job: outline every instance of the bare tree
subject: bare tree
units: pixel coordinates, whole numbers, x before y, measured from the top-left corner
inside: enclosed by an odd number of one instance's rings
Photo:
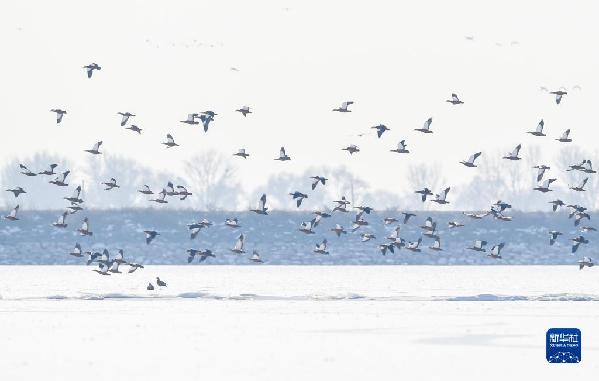
[[[235,170],[230,161],[230,158],[214,151],[208,151],[197,155],[185,162],[185,171],[184,178],[195,193],[195,198],[199,208],[210,211],[226,209],[229,210],[236,208],[238,199],[237,194],[238,185],[234,178]]]

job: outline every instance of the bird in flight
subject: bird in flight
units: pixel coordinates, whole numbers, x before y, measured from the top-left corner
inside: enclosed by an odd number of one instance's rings
[[[239,109],[236,110],[236,112],[240,112],[244,117],[248,116],[246,115],[252,113],[249,106],[244,106]]]
[[[341,107],[333,109],[332,111],[341,112],[350,112],[352,111],[347,108],[355,102],[351,101],[347,101],[342,103]]]
[[[407,149],[407,143],[406,145],[405,140],[401,140],[397,145],[397,148],[395,149],[390,150],[390,152],[403,153],[407,153],[411,152]]]
[[[150,244],[160,233],[157,232],[153,230],[146,230],[142,231],[145,233],[145,238],[146,244]]]
[[[541,119],[536,128],[535,131],[529,131],[526,133],[530,134],[534,136],[546,136],[543,132],[544,125],[544,121],[545,120]]]
[[[87,77],[90,78],[91,78],[94,70],[101,70],[101,67],[96,63],[92,63],[83,67],[84,68],[85,68],[87,72]]]
[[[379,124],[379,125],[371,127],[372,129],[376,129],[377,134],[378,138],[382,138],[381,137],[385,131],[389,131],[390,129],[384,125],[383,124]]]
[[[284,147],[281,147],[280,150],[279,157],[274,159],[274,160],[283,161],[287,161],[291,160],[290,156],[287,155]]]
[[[259,200],[258,205],[256,209],[251,209],[249,210],[258,214],[265,215],[269,214],[267,212],[268,208],[264,205],[266,205],[266,194],[263,194]]]
[[[66,112],[68,111],[60,109],[56,108],[49,111],[56,113],[56,122],[57,124],[61,123],[62,120],[64,115],[68,113]]]
[[[312,176],[309,178],[313,179],[312,186],[311,186],[313,191],[319,183],[321,183],[323,186],[326,185],[327,178],[320,176]]]
[[[164,145],[165,145],[167,149],[178,145],[179,144],[175,143],[173,136],[171,134],[167,134],[166,137],[166,142],[160,143]]]
[[[475,164],[475,160],[483,153],[481,152],[477,152],[470,156],[467,160],[463,161],[460,161],[460,163],[467,167],[477,167]]]
[[[446,102],[448,102],[454,105],[463,104],[464,102],[460,100],[458,96],[454,93],[452,93],[451,96],[452,99],[450,100],[446,100]]]
[[[503,158],[503,159],[512,160],[520,160],[522,159],[518,156],[521,148],[521,144],[518,144],[514,149],[513,151],[506,154]]]
[[[351,156],[353,153],[360,152],[360,151],[359,147],[353,144],[352,144],[347,147],[341,149],[349,152]]]
[[[21,171],[20,173],[30,177],[37,176],[37,174],[33,172],[26,166],[22,164],[19,164],[19,169],[20,167]]]
[[[556,104],[560,104],[562,99],[564,95],[567,95],[567,91],[560,90],[556,91],[553,91],[549,93],[555,95],[555,100]]]
[[[422,128],[416,129],[414,130],[417,131],[425,133],[433,133],[433,132],[430,128],[433,120],[432,117],[426,120]]]
[[[8,215],[4,216],[4,219],[11,221],[15,221],[20,219],[16,217],[19,210],[19,205],[16,205],[11,211]]]
[[[135,115],[129,112],[118,112],[118,115],[121,115],[121,121],[120,125],[124,127],[127,123],[130,117],[134,117]]]
[[[100,147],[103,143],[102,141],[97,141],[99,142],[96,142],[92,148],[93,149],[85,150],[83,151],[96,155],[103,153],[99,151]]]
[[[237,153],[234,153],[233,156],[237,156],[242,157],[245,159],[250,156],[250,154],[246,152],[245,148],[240,148]]]

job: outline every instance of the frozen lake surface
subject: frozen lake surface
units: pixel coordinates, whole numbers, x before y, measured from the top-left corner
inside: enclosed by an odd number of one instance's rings
[[[457,212],[419,212],[405,225],[383,225],[383,217],[403,218],[400,212],[375,212],[363,217],[370,223],[351,233],[352,213],[334,213],[331,218],[323,219],[310,236],[298,231],[301,221],[309,221],[315,216],[309,212],[273,212],[266,217],[247,212],[235,213],[149,210],[83,211],[67,217],[67,229],[58,229],[50,225],[58,218],[59,212],[22,211],[19,222],[0,221],[0,264],[81,264],[84,260],[68,255],[78,241],[84,251],[101,251],[106,248],[112,253],[121,248],[129,260],[145,264],[187,264],[187,248],[211,249],[217,258],[210,258],[202,265],[219,264],[249,264],[247,256],[233,255],[230,250],[241,232],[246,236],[246,251],[258,250],[267,263],[281,265],[347,264],[358,265],[409,264],[465,265],[528,264],[573,264],[583,256],[597,256],[597,246],[593,244],[597,232],[582,233],[591,243],[581,246],[576,254],[572,256],[570,239],[581,234],[566,213],[510,213],[514,221],[503,222],[488,216],[481,220],[473,220]],[[377,247],[397,226],[401,226],[401,237],[408,241],[415,241],[423,235],[420,227],[429,216],[436,220],[443,251],[436,252],[427,248],[434,242],[431,238],[423,237],[421,254],[404,250],[383,256]],[[465,249],[473,245],[474,240],[485,240],[489,242],[488,249],[500,242],[506,242],[501,261],[490,259],[484,254]],[[187,225],[204,219],[210,220],[214,225],[201,231],[195,239],[191,240]],[[89,217],[93,237],[82,237],[76,232],[85,216]],[[328,238],[330,255],[317,255],[313,253],[314,245]],[[145,244],[144,230],[155,230],[161,234],[149,245]],[[549,245],[548,230],[557,230],[564,233],[553,246]],[[330,229],[338,222],[349,232],[338,239]],[[225,218],[239,217],[239,230],[224,226]],[[361,243],[360,234],[364,232],[374,233],[376,239]],[[447,222],[458,220],[466,225],[461,228],[448,229]],[[584,220],[581,226],[593,224]]]
[[[134,273],[100,276],[84,266],[0,266],[0,331],[4,348],[0,363],[4,380],[126,379],[131,380],[196,380],[201,378],[258,380],[355,379],[487,379],[594,379],[599,369],[599,276],[595,268],[579,271],[576,266],[193,266],[149,266]],[[583,333],[583,361],[578,364],[548,364],[545,360],[545,332],[552,327],[578,327]],[[167,288],[149,292],[144,287],[157,276],[169,283]]]

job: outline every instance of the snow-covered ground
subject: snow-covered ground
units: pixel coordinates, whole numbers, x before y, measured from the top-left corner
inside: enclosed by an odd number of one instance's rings
[[[599,369],[599,277],[594,268],[579,271],[575,266],[472,266],[457,267],[405,266],[203,266],[151,266],[132,274],[99,275],[82,266],[0,266],[0,335],[3,344],[0,365],[2,380],[69,380],[73,379],[156,380],[240,379],[273,380],[369,379],[386,380],[409,379],[562,379],[589,380],[595,378]],[[582,330],[582,362],[578,364],[548,364],[545,360],[545,331],[552,327],[576,327]],[[156,275],[168,283],[168,288],[151,292],[144,288]]]

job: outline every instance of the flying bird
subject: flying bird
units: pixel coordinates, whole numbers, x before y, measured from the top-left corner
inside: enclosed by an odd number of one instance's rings
[[[237,153],[233,154],[235,156],[243,157],[245,160],[249,155],[244,148],[240,148]]]
[[[429,196],[433,195],[432,191],[426,187],[424,189],[415,191],[415,193],[420,194],[421,194],[421,198],[422,202],[425,202],[427,198],[427,196]]]
[[[475,240],[474,245],[471,247],[470,247],[466,249],[482,252],[486,252],[486,250],[484,247],[487,243],[487,241],[477,240]]]
[[[264,262],[261,258],[259,253],[255,250],[253,250],[252,256],[248,259],[252,262],[257,263],[262,263]]]
[[[435,199],[429,200],[432,202],[434,202],[440,204],[449,204],[449,201],[446,200],[447,194],[449,193],[450,189],[450,187],[446,187],[448,188],[443,189],[440,193],[435,195]]]
[[[49,183],[59,186],[64,187],[68,186],[69,184],[66,183],[66,178],[70,173],[69,169],[61,174],[55,177],[53,180],[49,181]]]
[[[252,113],[249,106],[244,106],[239,109],[236,110],[236,112],[240,112],[244,117],[248,116],[246,115]]]
[[[308,198],[308,195],[300,192],[298,191],[296,191],[292,193],[289,193],[290,196],[292,196],[292,199],[296,200],[296,205],[298,209],[304,199]]]
[[[143,231],[145,234],[145,238],[146,244],[150,244],[156,237],[157,236],[161,234],[157,232],[152,230],[145,230]]]
[[[347,234],[347,232],[340,224],[336,224],[335,227],[330,229],[332,231],[333,231],[339,238],[341,234]]]
[[[132,124],[128,127],[125,128],[134,132],[137,132],[139,134],[141,134],[142,130],[142,129],[137,126]]]
[[[109,272],[109,268],[108,264],[104,263],[99,263],[98,265],[98,269],[93,269],[92,271],[96,272],[101,275],[111,275]],[[89,74],[88,75],[89,77]]]
[[[570,129],[568,129],[564,131],[564,133],[559,137],[561,138],[554,139],[560,142],[572,142],[572,140],[570,137],[569,139]]]
[[[352,111],[347,108],[355,102],[351,101],[347,101],[342,103],[341,107],[333,109],[332,111],[343,112],[350,112]]]
[[[556,104],[560,105],[563,96],[567,94],[567,92],[565,91],[559,90],[557,91],[553,91],[549,93],[555,95],[555,100]]]
[[[383,220],[384,224],[387,225],[389,225],[397,222],[399,221],[395,218],[391,217],[385,217]]]
[[[237,254],[241,254],[245,253],[244,248],[245,242],[245,238],[244,234],[240,234],[240,235],[237,240],[233,249],[229,249],[233,252]]]
[[[188,254],[188,258],[187,260],[190,264],[197,255],[199,258],[198,262],[199,261],[200,263],[205,261],[208,257],[215,257],[215,256],[210,249],[203,250],[189,249],[187,250]]]
[[[115,188],[120,188],[120,186],[119,186],[114,178],[111,178],[109,181],[101,183],[106,186],[105,190],[109,191]]]
[[[152,199],[148,201],[164,204],[169,202],[166,200],[165,199],[166,195],[166,191],[164,188],[161,192],[159,192],[158,196],[156,199]]]
[[[99,151],[100,147],[103,143],[102,141],[98,141],[92,148],[93,149],[87,150],[83,150],[86,152],[96,155],[103,153]]]
[[[407,143],[406,145],[405,140],[401,140],[398,144],[396,149],[389,150],[391,151],[389,152],[403,153],[407,153],[411,152],[407,149]]]
[[[225,226],[227,226],[233,228],[240,228],[241,226],[239,223],[237,218],[227,218],[225,221]]]
[[[562,200],[558,199],[551,201],[548,203],[552,204],[552,208],[554,212],[557,211],[558,207],[566,206],[565,205],[565,204]]]
[[[405,246],[405,248],[411,251],[416,252],[420,252],[421,250],[419,247],[422,241],[422,240],[421,236],[417,241],[408,242]]]
[[[394,251],[395,245],[392,243],[383,243],[378,246],[379,250],[380,250],[382,255],[385,256],[388,250],[389,251],[392,253],[394,253]]]
[[[210,114],[202,113],[199,117],[202,123],[204,132],[207,132],[209,128],[209,124],[214,120],[214,115],[217,115],[215,114]]]
[[[468,158],[468,160],[464,161],[460,161],[460,163],[467,167],[478,167],[475,165],[475,161],[482,153],[483,152],[478,152],[476,153],[475,153]]]
[[[4,219],[11,221],[15,221],[20,219],[16,217],[19,210],[19,205],[16,205],[11,211],[8,215],[4,216]]]
[[[5,191],[12,192],[15,198],[19,198],[17,197],[21,194],[27,193],[23,188],[19,186],[12,189],[8,189]]]
[[[347,147],[341,149],[349,152],[351,156],[353,153],[360,152],[360,151],[359,147],[353,144],[352,144]]]
[[[180,199],[181,201],[186,199],[189,195],[190,196],[194,194],[190,192],[183,186],[180,185],[176,186],[177,190],[177,194],[178,196],[182,196]]]
[[[251,209],[249,210],[258,214],[265,215],[269,214],[267,212],[268,208],[264,205],[266,205],[266,194],[263,194],[259,200],[258,205],[256,209]]]
[[[128,273],[132,273],[139,269],[139,268],[144,269],[144,266],[140,264],[130,262],[129,264],[128,262],[129,268]]]
[[[410,218],[416,216],[415,214],[406,212],[402,212],[402,215],[404,215],[403,224],[407,224]]]
[[[118,112],[119,113],[117,114],[122,116],[120,125],[123,126],[125,126],[128,121],[130,117],[134,117],[135,115],[128,112]]]
[[[61,123],[62,120],[64,115],[68,113],[67,112],[66,110],[58,109],[53,109],[49,111],[56,113],[56,124]]]
[[[536,181],[539,182],[540,182],[544,175],[545,171],[551,169],[549,166],[543,165],[537,165],[532,168],[534,168],[538,169],[537,174]]]
[[[597,171],[592,169],[592,164],[591,160],[586,160],[583,164],[581,171],[586,173],[590,173],[592,174],[597,173]]]
[[[552,230],[553,231],[549,231],[550,241],[549,239],[549,244],[552,245],[554,244],[557,239],[559,235],[562,235],[562,233],[558,231]]]
[[[382,138],[381,137],[385,131],[389,131],[390,129],[384,125],[383,124],[379,124],[379,125],[371,127],[371,129],[376,129],[377,134],[378,138]]]
[[[571,252],[574,253],[577,251],[581,243],[582,244],[588,244],[589,242],[588,240],[581,235],[571,239],[569,240],[573,242],[573,245],[571,249]]]
[[[58,220],[57,221],[52,223],[53,226],[59,228],[65,228],[68,226],[66,222],[66,218],[68,214],[68,212],[63,212],[63,214],[59,216]]]
[[[81,247],[79,243],[76,243],[74,248],[69,254],[76,257],[82,257],[83,255]]]
[[[188,114],[187,119],[179,122],[191,125],[196,125],[200,123],[196,120],[196,118],[199,118],[199,114],[195,113],[191,113],[193,114]]]
[[[417,131],[425,133],[433,133],[433,132],[430,128],[433,120],[432,117],[426,120],[422,128],[418,129],[415,129],[415,131]]]
[[[443,251],[442,247],[441,249],[441,244],[440,237],[437,236],[435,239],[435,240],[431,246],[428,247],[432,250],[439,251]]]
[[[514,149],[513,151],[506,154],[503,158],[503,159],[512,160],[520,160],[522,159],[518,156],[521,148],[521,144],[518,144]]]
[[[536,190],[541,192],[544,193],[552,191],[549,187],[549,186],[558,179],[554,178],[550,178],[552,179],[547,179],[541,184],[533,188],[533,190]]]
[[[327,239],[324,239],[320,244],[316,244],[316,248],[312,251],[315,253],[319,254],[328,255],[329,253],[327,249],[327,243],[328,245]]]
[[[178,145],[179,144],[175,143],[174,139],[171,134],[167,134],[166,137],[167,142],[162,142],[161,144],[165,145],[167,149]]]
[[[454,93],[452,93],[451,96],[452,99],[450,100],[446,100],[446,102],[448,102],[454,105],[463,104],[464,102],[460,100],[458,96]]]
[[[142,189],[138,190],[139,193],[145,194],[147,195],[154,194],[151,190],[149,186],[147,185],[143,185]]]
[[[55,174],[54,170],[57,166],[57,164],[50,164],[48,168],[48,169],[45,170],[38,173],[38,175],[53,175]]]
[[[87,77],[90,78],[91,78],[94,70],[101,70],[101,68],[98,64],[94,63],[92,63],[83,67],[84,68],[85,68],[87,72]]]
[[[471,218],[476,219],[481,219],[485,217],[491,213],[488,210],[487,212],[477,213],[463,212],[464,215]]]
[[[489,253],[487,256],[494,259],[501,259],[502,257],[501,255],[501,251],[505,245],[506,244],[502,242],[497,245],[494,245],[491,249]]]
[[[585,179],[584,178],[580,184],[580,185],[575,186],[573,185],[569,187],[569,189],[580,192],[586,191],[584,188],[589,179],[587,176]]]
[[[279,157],[274,159],[275,160],[282,161],[286,161],[291,160],[290,156],[287,155],[284,147],[281,147]]]
[[[583,257],[582,259],[578,261],[579,266],[579,270],[581,270],[585,267],[589,267],[589,268],[594,266],[594,264],[591,258],[589,257]]]
[[[320,176],[312,176],[309,178],[313,179],[312,186],[312,190],[314,190],[318,184],[320,182],[323,186],[326,184],[327,178]]]
[[[448,227],[451,228],[455,228],[462,227],[465,225],[457,221],[449,221],[448,223]]]
[[[29,168],[22,164],[19,164],[19,169],[20,167],[21,171],[20,173],[30,177],[37,176],[37,174],[28,169]]]
[[[363,242],[367,242],[371,240],[376,238],[376,236],[374,234],[370,233],[361,233],[360,235],[362,243]]]
[[[544,125],[544,121],[545,120],[541,119],[536,128],[535,131],[530,131],[526,132],[528,133],[535,136],[546,136],[543,132]]]
[[[308,234],[315,234],[314,230],[313,232],[313,228],[315,228],[318,223],[320,217],[318,216],[309,221],[306,221],[301,223],[300,227],[298,230],[303,233]]]
[[[90,230],[89,221],[89,220],[86,216],[83,220],[81,227],[78,231],[79,232],[81,236],[92,236],[93,234],[94,233]]]

